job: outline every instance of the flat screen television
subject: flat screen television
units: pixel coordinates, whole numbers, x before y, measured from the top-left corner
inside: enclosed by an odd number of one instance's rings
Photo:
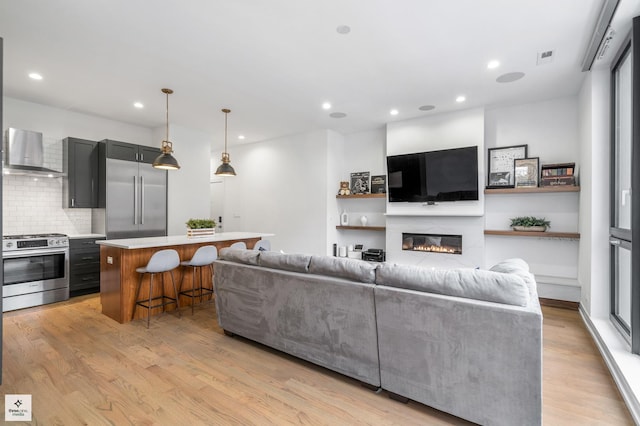
[[[479,193],[478,186],[478,159],[477,146],[476,146],[391,156],[387,157],[388,189],[390,202],[436,202],[455,201],[478,200]]]

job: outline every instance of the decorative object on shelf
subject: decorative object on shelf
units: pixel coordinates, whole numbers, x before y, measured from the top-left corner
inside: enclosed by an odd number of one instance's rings
[[[347,226],[349,221],[348,213],[344,210],[340,216],[340,224],[343,226]]]
[[[386,193],[386,175],[374,175],[376,176],[371,176],[371,192],[372,194],[376,193],[381,194]]]
[[[354,173],[351,173],[350,177],[351,179],[351,187],[350,189],[352,194],[365,194],[370,192],[369,187],[370,189],[370,172],[358,172]]]
[[[545,164],[541,166],[541,179],[540,186],[576,186],[575,171],[575,163],[560,163],[558,164]]]
[[[495,148],[488,148],[488,181],[487,188],[495,188],[514,187],[515,182],[514,175],[514,160],[526,158],[528,145],[523,145]]]
[[[190,219],[186,222],[187,228],[187,237],[192,238],[210,236],[215,234],[216,222],[212,219]]]
[[[162,152],[159,156],[156,157],[152,164],[154,168],[169,170],[176,170],[181,168],[177,161],[172,155],[173,151],[172,146],[172,142],[169,141],[169,100],[168,102],[169,95],[173,93],[173,90],[166,88],[161,89],[161,91],[166,94],[166,138],[162,142],[161,148]]]
[[[221,110],[225,115],[225,126],[224,150],[221,160],[222,164],[216,169],[215,175],[220,176],[236,176],[236,172],[230,164],[230,156],[227,150],[227,122],[228,114],[232,111],[226,108]]]
[[[360,217],[360,221],[362,226],[366,226],[368,221],[368,220],[367,216],[363,215]]]
[[[340,186],[339,190],[338,195],[350,195],[351,191],[350,193],[349,182],[347,181],[340,181]]]
[[[539,177],[539,157],[531,157],[533,158],[517,159],[514,160],[515,179],[515,188],[525,188],[538,187]]]
[[[550,226],[550,222],[544,218],[538,218],[531,216],[522,216],[509,219],[511,220],[510,226],[515,231],[545,232]]]

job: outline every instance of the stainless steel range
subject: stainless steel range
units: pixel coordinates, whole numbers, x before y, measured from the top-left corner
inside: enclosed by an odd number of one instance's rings
[[[3,256],[4,279],[2,288],[3,306],[3,312],[65,300],[69,299],[69,241],[67,236],[62,234],[40,234],[38,235],[23,235],[3,236],[3,243],[2,252]]]

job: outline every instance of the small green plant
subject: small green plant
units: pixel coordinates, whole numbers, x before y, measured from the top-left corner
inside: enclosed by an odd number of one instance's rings
[[[538,218],[531,216],[522,216],[520,217],[511,218],[511,226],[522,226],[526,227],[539,226],[550,227],[550,222],[544,218]]]
[[[190,229],[200,229],[215,228],[216,224],[215,220],[211,219],[189,219],[186,223],[187,227]]]

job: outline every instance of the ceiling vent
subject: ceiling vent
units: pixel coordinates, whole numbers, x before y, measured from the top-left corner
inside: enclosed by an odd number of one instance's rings
[[[554,50],[549,50],[545,51],[539,52],[538,53],[536,64],[541,65],[549,63],[553,61],[554,55]]]

